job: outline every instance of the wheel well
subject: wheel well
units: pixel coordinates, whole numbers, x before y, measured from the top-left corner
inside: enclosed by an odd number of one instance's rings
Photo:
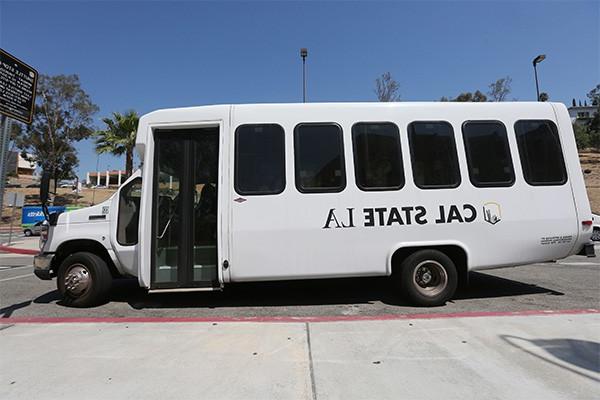
[[[78,252],[89,252],[97,255],[105,261],[114,279],[115,278],[121,276],[105,247],[97,241],[89,239],[79,239],[77,240],[72,240],[61,244],[58,248],[53,259],[53,270],[57,273],[59,267],[63,260],[71,254]]]
[[[462,286],[466,285],[468,281],[467,255],[464,249],[457,245],[438,245],[436,246],[426,246],[404,247],[397,249],[392,256],[391,264],[392,268],[392,274],[394,274],[396,269],[399,271],[402,261],[407,257],[417,251],[422,250],[437,250],[445,254],[453,261],[456,266],[459,279],[459,284]]]

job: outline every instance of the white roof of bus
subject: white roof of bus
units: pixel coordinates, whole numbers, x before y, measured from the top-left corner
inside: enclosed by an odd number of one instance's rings
[[[168,114],[184,112],[193,113],[210,110],[213,111],[226,109],[232,106],[237,109],[263,109],[268,108],[275,109],[308,109],[321,108],[336,109],[361,108],[365,109],[372,108],[404,108],[425,107],[429,108],[446,107],[504,107],[546,107],[551,104],[563,104],[552,102],[454,102],[450,101],[446,102],[403,102],[332,102],[290,103],[270,103],[236,104],[207,105],[161,109],[145,114],[143,118],[151,118]]]
[[[465,112],[469,113],[468,117],[474,119],[499,119],[511,115],[521,118],[555,118],[553,105],[567,109],[562,103],[540,102],[338,102],[336,103],[278,103],[210,105],[156,110],[141,117],[139,122],[136,146],[139,152],[143,152],[149,134],[148,125],[158,126],[179,123],[183,126],[187,123],[192,124],[197,121],[234,119],[230,122],[259,123],[297,120],[301,120],[305,117],[301,112],[311,112],[311,120],[317,121],[326,120],[339,123],[338,118],[351,119],[368,112],[373,112],[373,118],[390,118],[390,111],[400,111],[409,112],[414,119],[433,118],[446,119],[450,117],[465,118]],[[435,116],[429,115],[429,112],[439,113]],[[335,117],[327,113],[336,113]],[[277,115],[272,114],[276,111]]]

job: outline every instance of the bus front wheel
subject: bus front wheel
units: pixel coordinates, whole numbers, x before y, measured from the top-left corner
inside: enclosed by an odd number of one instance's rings
[[[454,296],[457,287],[458,279],[457,269],[453,261],[445,254],[437,250],[421,250],[411,254],[401,263],[400,284],[401,290],[413,304],[421,306],[438,306],[443,305]]]
[[[65,305],[76,307],[88,307],[98,305],[106,300],[112,284],[112,277],[106,262],[101,258],[95,254],[88,252],[79,252],[70,255],[64,259],[59,268],[57,276],[57,283],[58,289],[63,297]]]

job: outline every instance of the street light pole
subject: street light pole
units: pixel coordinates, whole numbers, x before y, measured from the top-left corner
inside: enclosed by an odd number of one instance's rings
[[[99,173],[99,161],[100,155],[98,152],[97,157],[96,168],[96,172],[97,184],[91,189],[93,189],[92,196],[92,204],[90,205],[95,205],[95,193],[96,187],[99,183],[98,177]],[[88,183],[89,185],[89,182]]]
[[[307,102],[306,101],[306,66],[307,48],[301,48],[300,50],[300,54],[302,59],[303,65],[303,71],[302,75],[303,81],[303,103]]]
[[[536,89],[537,98],[536,96],[537,101],[540,101],[539,85],[538,81],[537,70],[537,64],[541,62],[546,58],[546,54],[541,54],[534,58],[532,64],[533,62],[534,73],[535,77]]]

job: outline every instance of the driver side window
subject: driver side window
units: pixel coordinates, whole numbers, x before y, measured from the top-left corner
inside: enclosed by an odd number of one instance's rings
[[[142,182],[141,178],[136,178],[121,189],[119,196],[119,205],[117,231],[117,239],[118,243],[124,246],[134,245],[138,243],[138,228]]]

